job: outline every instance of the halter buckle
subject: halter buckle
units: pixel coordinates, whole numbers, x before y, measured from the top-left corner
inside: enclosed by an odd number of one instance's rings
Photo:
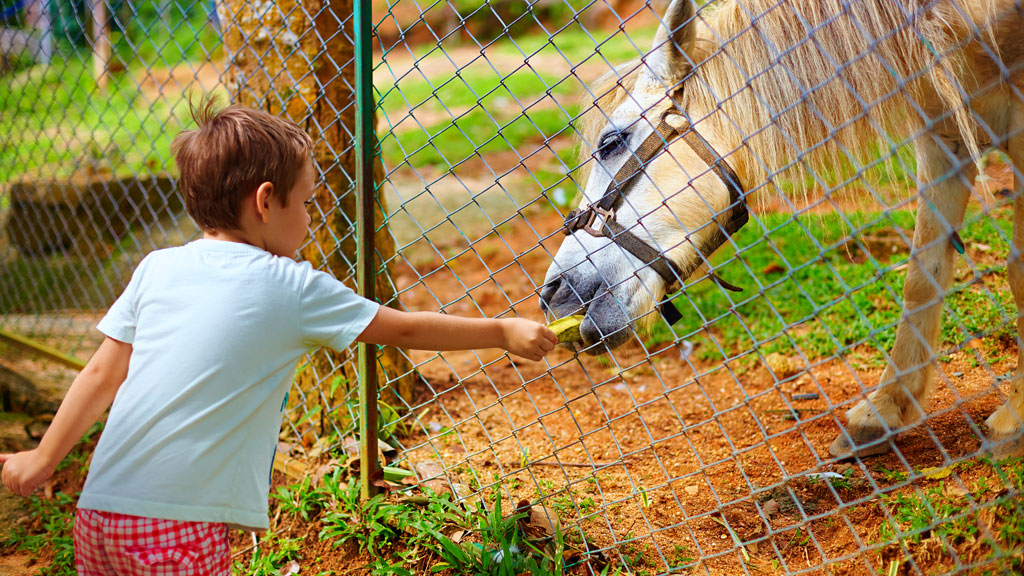
[[[586,221],[580,228],[595,237],[599,237],[603,236],[603,229],[606,222],[615,220],[616,216],[614,208],[604,209],[597,206],[589,206],[586,211]],[[600,225],[596,228],[594,225],[600,215],[601,219]]]

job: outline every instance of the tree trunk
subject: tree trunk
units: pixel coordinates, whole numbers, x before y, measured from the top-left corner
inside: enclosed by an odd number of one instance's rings
[[[259,108],[289,118],[304,127],[316,143],[314,154],[324,179],[315,196],[318,207],[311,225],[313,241],[301,251],[303,258],[318,268],[325,268],[351,287],[355,287],[356,242],[355,149],[352,136],[355,132],[355,81],[352,6],[349,2],[323,2],[319,0],[282,0],[256,3],[245,0],[220,0],[217,7],[228,57],[228,86],[236,103]],[[349,353],[325,350],[314,354],[312,363],[303,367],[296,379],[299,394],[291,394],[289,410],[293,423],[321,404],[314,426],[299,431],[308,447],[313,437],[331,433],[330,415],[345,420],[333,424],[342,430],[351,423],[352,410],[334,410],[345,402],[349,390],[356,390],[356,363]],[[399,349],[385,348],[378,354],[379,384],[384,400],[398,408],[411,401],[413,377],[407,356]],[[390,260],[394,253],[393,240],[384,228],[375,237],[378,262]],[[390,302],[395,295],[387,274],[379,274],[376,285],[377,301]],[[383,222],[384,197],[377,201],[376,222]],[[331,385],[339,375],[347,380],[346,385]],[[382,179],[382,166],[377,162],[375,180]],[[302,403],[305,409],[291,409]]]

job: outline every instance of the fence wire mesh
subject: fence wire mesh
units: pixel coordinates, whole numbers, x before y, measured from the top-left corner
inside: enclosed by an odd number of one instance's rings
[[[585,313],[580,340],[533,364],[494,350],[463,352],[382,351],[379,414],[383,462],[413,472],[414,484],[468,502],[532,502],[557,516],[567,543],[583,552],[569,571],[648,573],[1010,574],[1024,567],[1022,517],[1024,390],[1018,375],[1023,236],[1014,226],[1024,212],[1024,7],[1019,0],[976,1],[729,0],[708,4],[604,0],[374,1],[379,222],[355,221],[353,27],[350,7],[304,0],[196,2],[40,3],[3,1],[4,31],[35,42],[4,43],[0,71],[0,222],[0,328],[85,356],[98,341],[93,326],[147,252],[198,237],[175,191],[169,140],[188,124],[188,91],[213,92],[290,117],[314,135],[322,185],[303,257],[355,286],[355,226],[376,225],[379,261],[378,294],[390,306],[471,316],[546,319]],[[352,356],[319,351],[299,367],[279,450],[307,462],[354,451],[360,414]],[[590,228],[562,234],[571,210],[598,204],[617,183],[624,193]],[[675,283],[656,272],[656,262],[601,234],[615,224],[672,262]],[[647,155],[640,144],[666,122],[680,124]],[[683,317],[671,326],[655,306],[672,301]],[[40,378],[58,381],[68,373],[33,366]],[[2,348],[9,367],[25,359],[12,348]],[[738,231],[728,226],[742,209],[750,220]],[[743,192],[730,197],[731,169]],[[637,174],[616,174],[631,159]]]

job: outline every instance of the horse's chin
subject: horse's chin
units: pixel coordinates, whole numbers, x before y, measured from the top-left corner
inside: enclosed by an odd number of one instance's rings
[[[583,322],[580,327],[581,341],[575,344],[581,346],[577,350],[593,356],[606,354],[628,342],[635,332],[634,323],[616,307],[605,307],[593,305],[587,309]]]
[[[562,346],[576,353],[583,353],[593,356],[604,355],[634,339],[638,330],[645,331],[650,328],[650,313],[636,314],[638,310],[651,310],[653,303],[651,299],[638,298],[637,292],[620,291],[617,296],[603,286],[594,290],[599,294],[584,306],[579,305],[580,298],[567,298],[562,295],[562,290],[557,291],[548,289],[549,293],[541,297],[541,307],[549,321],[581,313],[584,317],[580,327],[580,341],[562,344]],[[572,293],[583,291],[577,288]]]

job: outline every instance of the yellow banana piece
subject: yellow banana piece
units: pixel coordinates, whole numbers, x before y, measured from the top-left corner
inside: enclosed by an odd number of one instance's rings
[[[559,343],[564,343],[577,341],[581,339],[580,326],[584,319],[584,315],[574,315],[562,318],[548,324],[548,328],[552,330],[556,335]]]

